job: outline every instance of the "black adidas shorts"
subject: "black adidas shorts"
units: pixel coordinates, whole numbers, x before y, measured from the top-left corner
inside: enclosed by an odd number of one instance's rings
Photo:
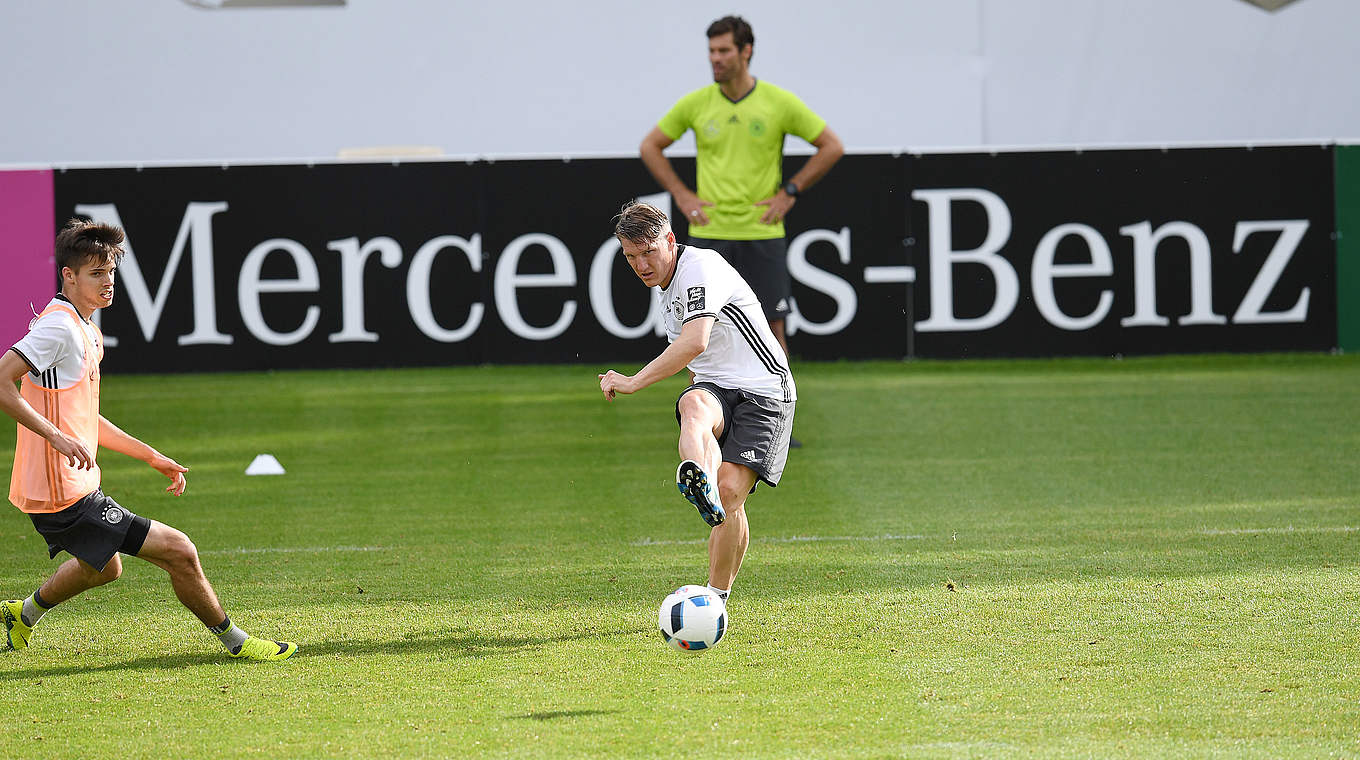
[[[723,388],[711,382],[698,382],[682,391],[680,397],[695,390],[705,391],[717,398],[723,411],[724,424],[723,433],[719,440],[723,461],[736,463],[752,469],[761,480],[773,487],[778,485],[786,464],[795,407],[795,403],[737,390]],[[676,419],[680,421],[679,396],[676,403]]]
[[[760,302],[768,322],[785,319],[790,311],[791,292],[791,278],[788,268],[786,243],[784,238],[757,240],[716,240],[691,237],[689,242],[696,247],[712,249],[720,253],[737,271],[752,289]]]
[[[117,552],[135,556],[139,552],[150,528],[150,521],[129,511],[97,489],[63,510],[53,513],[29,513],[36,530],[46,539],[51,559],[64,550],[95,568],[102,571]]]

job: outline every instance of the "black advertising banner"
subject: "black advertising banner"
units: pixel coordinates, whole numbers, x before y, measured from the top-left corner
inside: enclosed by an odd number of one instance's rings
[[[599,248],[612,242],[610,219],[622,201],[655,186],[638,162],[549,162],[354,164],[143,169],[75,170],[57,174],[55,198],[58,220],[77,213],[124,225],[132,253],[120,269],[116,304],[99,316],[109,344],[105,365],[115,371],[178,371],[570,361],[647,355],[665,345],[649,328],[646,335],[619,337],[599,327],[592,313],[603,308],[629,326],[646,320],[650,294],[617,256],[594,266]]]
[[[99,317],[110,347],[104,363],[110,371],[153,372],[431,365],[513,362],[648,361],[665,347],[656,298],[628,268],[612,235],[612,217],[626,200],[639,197],[670,211],[671,202],[635,159],[538,160],[70,170],[56,174],[55,205],[58,222],[76,213],[125,226],[131,252],[120,269],[116,304]],[[807,317],[792,320],[802,355],[815,358],[901,356],[907,351],[907,286],[899,274],[905,259],[902,160],[888,156],[853,156],[843,160],[844,173],[801,201],[789,237],[796,296]],[[860,298],[859,290],[876,268],[890,272],[872,298]],[[678,159],[676,168],[693,182],[693,159]],[[687,224],[677,219],[676,237],[687,240]],[[882,340],[882,323],[891,323],[890,339]]]
[[[824,179],[798,198],[785,223],[795,311],[786,321],[791,351],[797,356],[818,359],[905,357],[912,354],[912,281],[915,275],[908,259],[910,195],[905,180],[906,158],[883,155],[846,155]],[[792,159],[785,163],[785,176],[791,176],[804,160]]]
[[[639,196],[669,211],[671,202],[634,158],[66,170],[53,173],[55,222],[80,214],[126,227],[131,252],[120,269],[116,304],[98,317],[108,338],[107,369],[121,373],[525,362],[646,362],[664,348],[656,300],[619,257],[610,219],[625,200]],[[1070,355],[1328,349],[1336,342],[1331,150],[1314,147],[1273,148],[845,157],[824,180],[801,197],[788,218],[787,236],[795,305],[787,325],[796,359]],[[693,159],[676,159],[677,171],[693,182]],[[679,240],[689,235],[684,220],[675,220]],[[788,175],[806,158],[787,160]]]
[[[1302,147],[1095,151],[919,156],[910,161],[914,237],[911,256],[917,272],[916,354],[925,357],[1097,355],[1229,351],[1326,350],[1336,345],[1335,263],[1331,147]]]
[[[640,161],[610,159],[498,161],[488,165],[483,188],[487,215],[482,229],[489,258],[484,278],[488,286],[489,319],[486,334],[488,362],[571,362],[651,359],[667,345],[659,321],[659,302],[628,266],[613,235],[613,217],[627,200],[640,197],[670,212],[670,196],[661,194]],[[683,242],[682,225],[676,232]]]
[[[470,329],[462,341],[423,340],[423,329],[446,338],[472,322],[484,289],[476,271],[486,269],[475,238],[483,218],[480,165],[413,163],[360,165],[264,166],[75,170],[56,174],[55,197],[57,224],[74,213],[123,225],[131,252],[119,269],[115,304],[99,315],[107,343],[105,366],[112,371],[149,372],[469,363],[487,361],[485,342]]]

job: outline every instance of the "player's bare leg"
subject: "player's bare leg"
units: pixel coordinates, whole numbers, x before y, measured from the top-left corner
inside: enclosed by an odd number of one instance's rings
[[[196,549],[183,533],[152,520],[150,529],[138,556],[160,566],[170,574],[173,586],[180,601],[208,626],[216,625],[226,616],[199,565]],[[67,559],[39,589],[39,594],[50,607],[64,602],[85,591],[118,579],[123,571],[120,555],[115,554],[101,571],[77,558]]]
[[[122,567],[120,557],[115,554],[101,571],[81,560],[72,558],[62,563],[54,574],[48,578],[36,592],[25,600],[7,600],[0,604],[0,617],[9,648],[17,650],[27,648],[30,644],[33,630],[46,612],[57,605],[89,589],[116,580],[121,574]]]
[[[768,323],[770,328],[782,349],[786,357],[790,357],[785,330],[785,320],[781,318],[777,320],[769,320]]]
[[[213,626],[219,623],[225,616],[215,592],[203,572],[195,545],[183,532],[153,520],[150,530],[137,556],[160,567],[169,574],[172,586],[179,601],[207,626]]]
[[[114,581],[122,574],[121,558],[116,553],[101,570],[77,558],[71,558],[61,564],[56,572],[46,580],[34,594],[25,600],[10,600],[0,603],[0,617],[3,621],[9,647],[13,649],[23,649],[29,646],[33,630],[47,611],[87,590]]]
[[[297,649],[296,644],[252,637],[233,624],[222,608],[216,594],[203,571],[195,545],[183,532],[156,521],[151,521],[151,528],[137,556],[160,567],[168,573],[177,598],[188,609],[220,640],[233,657],[257,660],[280,660],[289,658]]]
[[[721,461],[721,449],[717,441],[723,431],[723,415],[721,405],[711,393],[696,389],[685,393],[678,401],[680,420],[679,457],[697,462],[712,476],[717,475]]]
[[[121,557],[115,554],[102,571],[97,569],[82,560],[71,558],[62,563],[57,570],[38,590],[41,596],[51,607],[66,601],[85,591],[118,579],[122,571]]]
[[[701,516],[708,525],[715,526],[723,522],[725,514],[720,498],[716,480],[721,458],[721,450],[717,438],[722,434],[723,420],[722,409],[716,398],[706,391],[696,389],[683,394],[676,404],[681,426],[679,449],[681,460],[676,472],[677,486],[684,497],[697,508]]]
[[[744,504],[757,477],[755,472],[748,467],[730,462],[722,462],[718,476],[719,491],[727,517],[723,524],[712,528],[708,542],[709,560],[709,576],[708,585],[713,588],[730,591],[739,570],[749,542],[749,529]]]

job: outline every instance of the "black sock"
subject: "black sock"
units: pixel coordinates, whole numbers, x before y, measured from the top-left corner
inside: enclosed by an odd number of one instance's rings
[[[210,626],[209,629],[212,634],[219,636],[232,628],[232,622],[228,616],[224,616],[224,620],[216,626]]]

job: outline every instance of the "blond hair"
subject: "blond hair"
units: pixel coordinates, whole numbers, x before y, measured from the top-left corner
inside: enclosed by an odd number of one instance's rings
[[[635,243],[648,243],[662,236],[669,228],[668,216],[658,208],[649,204],[635,200],[631,200],[624,204],[619,213],[614,217],[616,237]]]

